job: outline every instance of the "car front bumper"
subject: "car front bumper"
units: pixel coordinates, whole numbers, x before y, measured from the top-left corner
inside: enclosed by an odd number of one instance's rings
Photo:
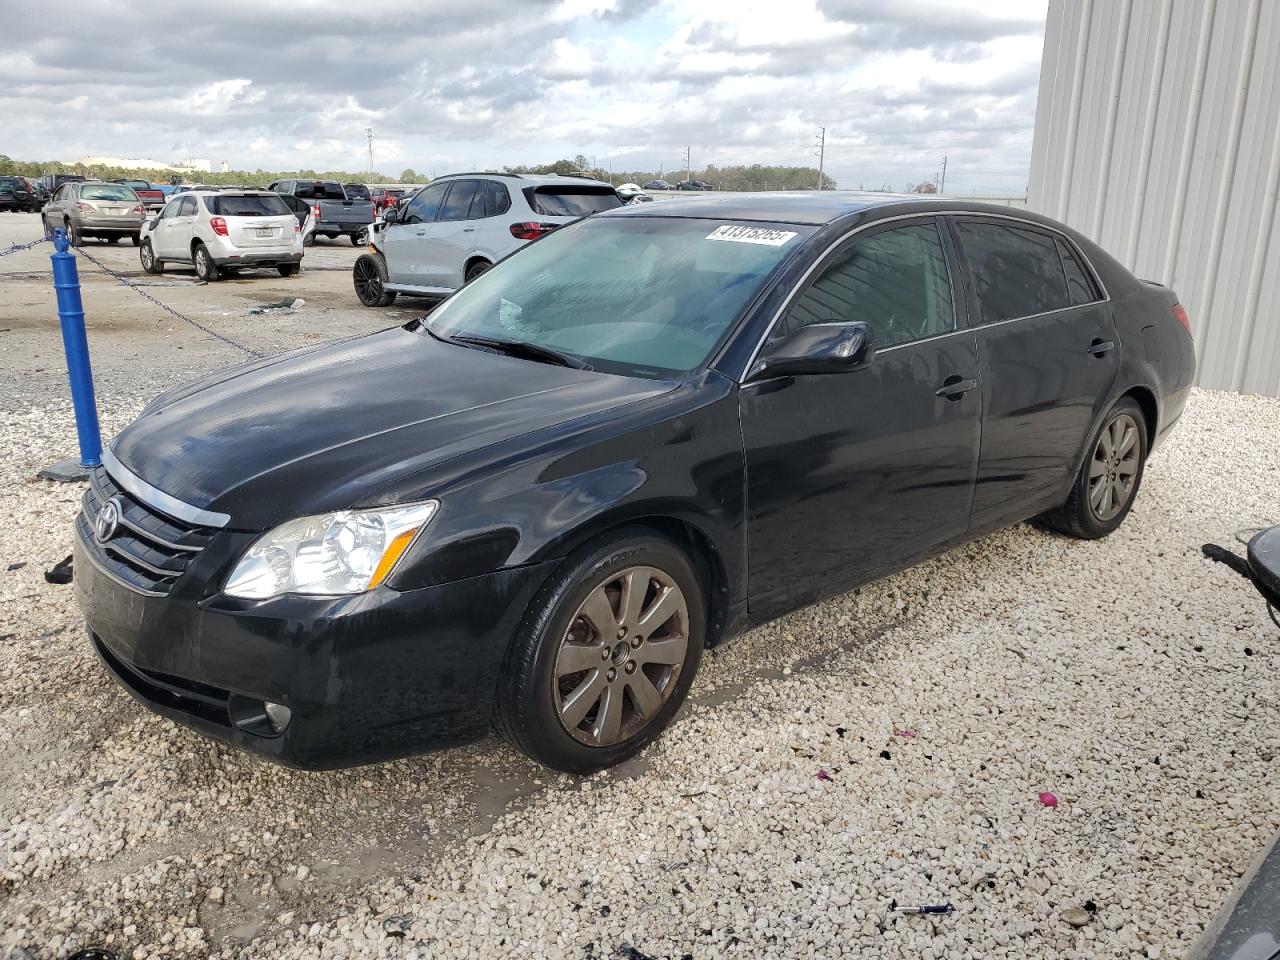
[[[383,587],[365,594],[335,598],[289,596],[266,601],[230,599],[190,581],[198,572],[193,568],[167,596],[149,596],[123,585],[111,572],[100,551],[77,526],[73,579],[92,645],[108,670],[130,693],[154,711],[219,740],[300,769],[333,769],[415,754],[475,740],[488,731],[498,673],[520,618],[554,562],[505,570],[461,581],[402,592]],[[293,718],[279,735],[249,717],[264,701],[288,706]],[[254,536],[224,532],[231,544],[205,550],[235,558]]]

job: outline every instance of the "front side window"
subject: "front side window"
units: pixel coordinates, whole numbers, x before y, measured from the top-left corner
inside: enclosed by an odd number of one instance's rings
[[[1038,231],[979,221],[960,221],[957,226],[972,277],[980,311],[980,321],[984,324],[1044,313],[1068,307],[1071,303],[1062,261],[1054,238]]]
[[[441,221],[458,221],[468,219],[473,200],[480,191],[481,185],[478,181],[463,180],[454,181],[437,218]]]
[[[692,218],[610,217],[583,220],[540,238],[455,293],[428,317],[429,331],[444,338],[472,336],[529,343],[580,358],[596,369],[627,375],[665,377],[685,373],[703,364],[730,330],[742,310],[778,267],[815,229],[791,224],[738,223]]]
[[[825,268],[811,286],[794,301],[779,334],[786,335],[803,326],[817,323],[862,321],[871,327],[875,347],[882,349],[953,331],[956,322],[948,269],[936,223],[932,221],[880,231],[856,241]]]
[[[419,192],[407,206],[402,222],[410,224],[415,223],[428,223],[434,221],[445,193],[449,186],[449,182],[434,184]]]

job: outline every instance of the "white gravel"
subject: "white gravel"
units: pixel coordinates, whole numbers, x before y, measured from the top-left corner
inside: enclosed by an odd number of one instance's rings
[[[66,554],[80,489],[33,481],[36,469],[73,448],[65,401],[9,385],[0,452],[0,858],[0,958],[19,947],[44,960],[99,942],[133,958],[540,957],[1179,957],[1280,821],[1277,633],[1256,596],[1238,578],[1198,556],[1202,541],[1229,542],[1234,529],[1280,520],[1280,401],[1198,391],[1174,437],[1153,459],[1133,515],[1111,539],[1087,545],[1021,525],[743,637],[708,656],[689,707],[659,744],[625,769],[582,781],[541,771],[493,740],[462,750],[335,774],[298,774],[219,747],[140,708],[103,673],[86,645],[69,588],[46,585],[41,573]],[[107,391],[109,435],[147,399],[142,390]],[[945,917],[888,915],[890,903],[954,903]]]

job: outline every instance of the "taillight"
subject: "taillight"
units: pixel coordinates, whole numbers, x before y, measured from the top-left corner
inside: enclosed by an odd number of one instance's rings
[[[227,236],[228,232],[226,220],[222,217],[210,217],[210,225],[214,233],[220,236]]]
[[[94,208],[90,205],[82,202],[77,202],[76,207],[77,211],[84,213],[94,212]]]
[[[315,218],[315,219],[319,220],[321,217],[321,208],[319,204],[317,204],[312,206],[312,212]]]
[[[1185,310],[1180,303],[1175,303],[1172,308],[1173,315],[1184,328],[1188,334],[1192,333],[1188,316]]]
[[[144,213],[144,207],[140,204],[134,207],[132,213],[140,215]]]
[[[294,217],[294,224],[295,236],[301,232],[301,224]]]
[[[557,229],[557,225],[553,224],[534,222],[520,222],[511,224],[510,231],[514,238],[524,240],[534,240]]]

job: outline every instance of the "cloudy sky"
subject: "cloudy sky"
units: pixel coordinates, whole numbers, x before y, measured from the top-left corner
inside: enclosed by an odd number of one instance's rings
[[[584,155],[614,169],[680,169],[689,146],[695,168],[709,163],[811,164],[818,127],[827,127],[826,170],[844,187],[902,186],[933,177],[948,154],[947,192],[1023,193],[1029,164],[1046,0],[443,0],[353,3],[324,0],[222,0],[212,5],[114,0],[58,0],[56,30],[45,16],[8,17],[0,48],[0,151],[22,160],[76,160],[85,156],[204,157],[243,169],[365,169],[365,127],[374,127],[374,166],[394,176],[407,166],[428,174]]]

